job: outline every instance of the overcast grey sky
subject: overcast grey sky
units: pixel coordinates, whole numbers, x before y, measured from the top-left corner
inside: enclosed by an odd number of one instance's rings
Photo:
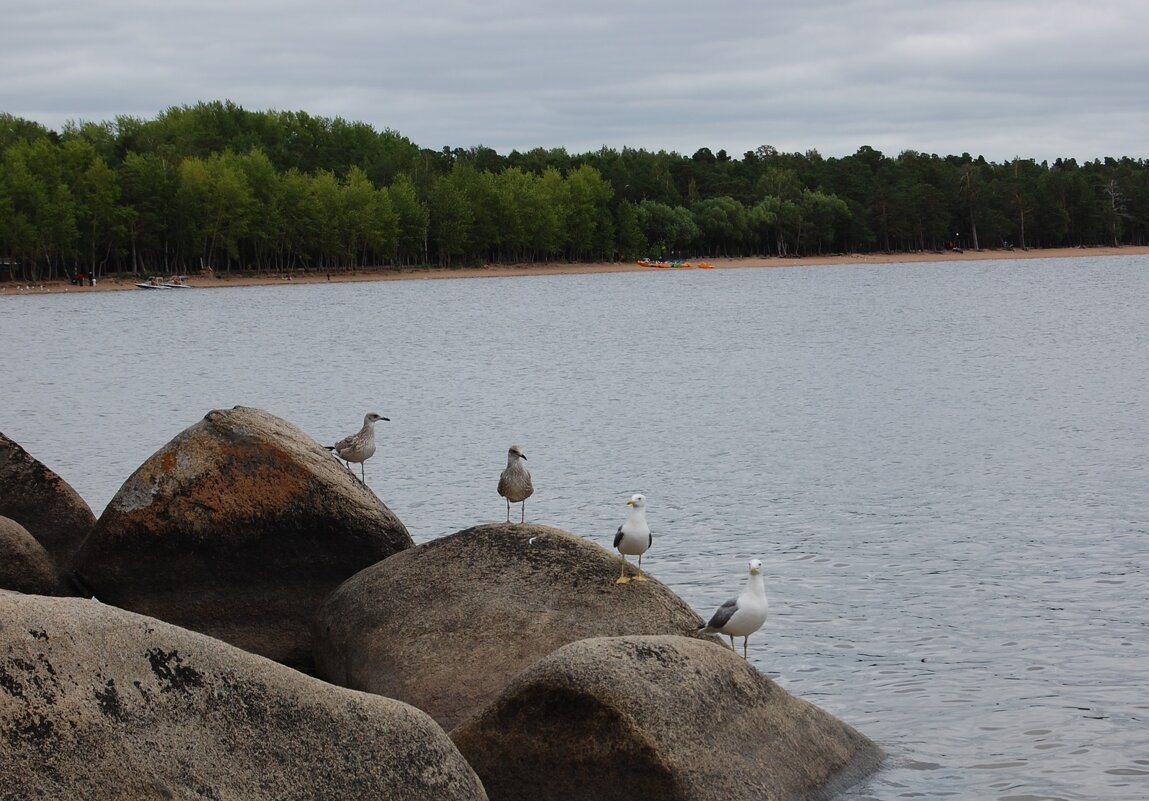
[[[1127,156],[1149,159],[1149,0],[1117,0],[635,0],[190,0],[0,0],[4,34],[0,54],[0,110],[60,130],[67,120],[106,121],[121,115],[152,118],[167,107],[228,99],[250,110],[298,110],[392,129],[427,148],[488,146],[505,155],[512,149],[564,147],[573,152],[629,146],[691,154],[703,146],[738,157],[760,145],[843,157],[868,144],[892,157],[907,149],[944,155],[966,152],[991,159]]]

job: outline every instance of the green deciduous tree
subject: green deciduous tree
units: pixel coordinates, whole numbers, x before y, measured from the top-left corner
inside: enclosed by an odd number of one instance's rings
[[[868,145],[840,158],[760,146],[736,161],[723,151],[701,146],[691,155],[626,147],[572,155],[562,148],[515,151],[505,157],[482,145],[423,150],[395,131],[299,111],[249,111],[226,100],[169,108],[155,118],[69,123],[60,134],[0,112],[0,258],[22,277],[56,277],[79,271],[177,272],[211,263],[218,269],[276,270],[569,259],[594,260],[656,255],[801,255],[832,251],[904,251],[936,249],[955,243],[965,247],[1143,244],[1149,239],[1149,163],[1128,157],[1038,163],[1020,156],[999,165],[965,153],[944,157],[908,150],[891,159]]]
[[[418,197],[414,183],[408,175],[404,173],[398,176],[388,188],[392,208],[396,215],[397,226],[395,244],[392,260],[396,263],[407,265],[424,262],[427,257],[427,248],[430,212],[428,208]]]
[[[474,215],[467,198],[466,185],[471,173],[468,167],[440,177],[432,186],[430,202],[430,229],[433,251],[437,256],[440,264],[449,267],[467,256]]]
[[[583,164],[566,176],[566,208],[565,223],[570,258],[576,260],[609,258],[613,252],[614,228],[609,206],[614,190],[595,168]]]
[[[180,184],[176,197],[177,207],[186,223],[185,232],[190,252],[197,254],[201,264],[230,271],[240,256],[240,242],[248,233],[256,205],[246,175],[232,152],[225,151],[204,159],[196,157],[184,158],[179,167]]]

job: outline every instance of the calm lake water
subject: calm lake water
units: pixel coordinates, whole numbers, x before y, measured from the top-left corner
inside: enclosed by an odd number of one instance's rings
[[[380,452],[367,463],[367,481],[421,542],[506,515],[495,487],[509,444],[521,443],[538,488],[526,507],[528,520],[562,527],[609,547],[631,492],[645,492],[656,542],[643,564],[705,616],[744,583],[747,559],[765,559],[772,618],[751,643],[752,662],[787,688],[858,727],[890,753],[886,767],[847,798],[1071,799],[1141,801],[1149,797],[1149,471],[1149,258],[1080,259],[517,277],[0,298],[0,429],[69,481],[99,514],[127,477],[152,453],[211,409],[248,404],[284,417],[326,445],[357,429],[367,410],[382,413]]]

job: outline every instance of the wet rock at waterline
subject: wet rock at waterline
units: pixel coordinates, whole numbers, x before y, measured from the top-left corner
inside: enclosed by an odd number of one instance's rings
[[[481,715],[454,729],[450,736],[479,775],[492,801],[630,801],[638,797],[667,801],[774,801],[829,798],[877,768],[883,756],[879,748],[862,734],[815,706],[788,693],[727,647],[679,636],[629,636],[582,640],[563,647],[519,675]]]

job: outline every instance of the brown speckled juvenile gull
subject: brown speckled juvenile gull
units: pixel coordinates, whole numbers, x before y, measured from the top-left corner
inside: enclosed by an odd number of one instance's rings
[[[333,450],[346,464],[350,471],[349,463],[354,462],[361,463],[361,480],[365,481],[364,462],[374,454],[376,450],[374,428],[375,421],[389,421],[389,419],[373,412],[365,415],[363,426],[358,432],[343,439],[332,446],[326,446],[328,450]]]
[[[531,477],[529,472],[523,463],[526,458],[519,445],[512,445],[508,451],[508,457],[507,466],[501,474],[498,485],[498,493],[506,499],[507,505],[507,522],[510,522],[510,503],[522,503],[521,522],[525,522],[525,500],[533,494],[533,486]]]

